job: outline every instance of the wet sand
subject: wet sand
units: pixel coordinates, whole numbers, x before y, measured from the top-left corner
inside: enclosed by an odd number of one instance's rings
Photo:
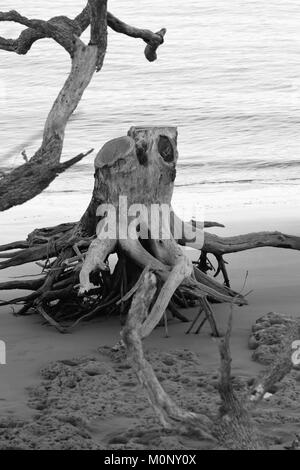
[[[114,357],[109,349],[119,341],[120,324],[114,317],[108,321],[99,320],[79,326],[72,334],[62,335],[52,328],[43,324],[39,316],[19,317],[13,316],[10,308],[2,308],[0,318],[0,338],[7,343],[7,366],[0,366],[0,448],[128,448],[195,449],[209,447],[209,443],[200,441],[192,436],[184,436],[161,433],[145,396],[124,358]],[[300,294],[299,290],[300,254],[289,250],[264,248],[228,256],[229,272],[233,289],[241,290],[248,270],[245,292],[252,290],[248,298],[250,305],[234,309],[234,324],[231,343],[233,362],[233,374],[242,384],[259,373],[264,367],[252,361],[248,345],[250,330],[256,319],[271,311],[280,312],[295,316],[299,315]],[[152,364],[163,384],[175,400],[187,409],[216,411],[219,401],[216,384],[219,361],[216,341],[211,338],[209,328],[205,327],[200,335],[185,335],[186,325],[172,319],[169,325],[170,338],[165,338],[164,328],[157,328],[144,343]],[[292,440],[300,425],[300,417],[295,405],[300,396],[300,386],[294,375],[285,379],[285,387],[272,403],[263,404],[265,420],[258,425],[269,438],[271,446],[282,445]],[[255,229],[252,222],[232,220],[228,229],[214,229],[215,233],[225,234],[266,229],[271,229],[272,222],[266,218],[257,221]],[[300,235],[300,226],[292,219],[286,218],[273,226],[285,232]],[[215,305],[214,309],[218,326],[223,330],[226,326],[229,310],[227,305]],[[12,269],[1,273],[1,281],[17,273]],[[224,215],[212,214],[216,220],[224,221]],[[18,275],[24,273],[28,267],[18,268]],[[192,319],[195,312],[191,310],[186,313]],[[71,358],[85,358],[70,363]],[[17,238],[22,239],[19,226]],[[7,242],[6,235],[1,242]]]

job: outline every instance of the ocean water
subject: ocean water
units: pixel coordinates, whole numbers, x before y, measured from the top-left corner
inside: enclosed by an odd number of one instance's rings
[[[128,23],[156,30],[167,27],[166,43],[160,48],[158,61],[148,64],[143,55],[144,43],[109,31],[108,50],[103,70],[94,77],[67,129],[63,159],[67,159],[91,148],[97,150],[108,140],[126,133],[131,125],[158,124],[177,126],[179,131],[179,160],[174,198],[175,204],[189,206],[195,199],[204,206],[208,218],[218,212],[251,211],[260,210],[290,212],[299,220],[300,198],[300,4],[297,0],[196,0],[148,1],[111,0],[108,9]],[[13,168],[23,162],[20,153],[24,148],[29,156],[38,148],[45,118],[69,71],[70,61],[65,52],[51,40],[38,41],[25,57],[1,51],[0,84],[0,168]],[[93,154],[82,162],[59,177],[44,193],[20,208],[14,208],[4,216],[20,221],[20,215],[38,225],[44,217],[49,222],[77,219],[88,202],[93,184]],[[48,18],[60,14],[75,16],[85,5],[85,0],[46,1],[41,3],[36,0],[1,0],[1,11],[15,9],[30,17]],[[1,23],[0,30],[3,37],[15,37],[21,29],[17,24]]]

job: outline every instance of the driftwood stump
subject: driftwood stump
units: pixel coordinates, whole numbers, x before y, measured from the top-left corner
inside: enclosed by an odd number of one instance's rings
[[[251,410],[274,383],[282,378],[292,367],[289,357],[293,347],[292,340],[298,337],[298,330],[292,331],[287,340],[283,354],[268,372],[257,381],[251,393],[242,400],[237,398],[231,382],[231,359],[229,345],[231,321],[227,334],[220,344],[221,366],[220,392],[222,404],[218,417],[208,417],[186,411],[177,406],[161,386],[152,368],[143,355],[142,340],[149,335],[168,310],[183,322],[188,320],[177,310],[177,306],[189,306],[191,301],[198,302],[213,330],[217,334],[210,301],[226,302],[230,304],[245,305],[246,299],[228,287],[228,277],[223,258],[224,254],[262,246],[271,246],[300,250],[300,238],[278,233],[262,233],[223,238],[205,232],[202,228],[221,225],[213,222],[196,223],[180,221],[171,206],[177,159],[177,129],[172,127],[132,127],[127,135],[106,143],[95,158],[94,190],[89,205],[79,222],[34,230],[25,241],[19,241],[0,247],[0,269],[36,261],[42,268],[41,276],[27,280],[18,279],[0,284],[0,290],[19,289],[31,290],[32,294],[0,304],[24,304],[18,314],[37,312],[50,324],[63,333],[68,332],[80,322],[103,314],[108,315],[118,312],[124,326],[121,335],[133,366],[141,383],[145,387],[156,414],[165,428],[196,429],[200,437],[215,439],[218,445],[231,448],[256,449],[261,447],[255,428],[251,422]],[[226,285],[207,275],[209,252],[216,256]],[[191,262],[183,247],[187,245],[199,250],[200,260],[196,265]],[[107,258],[112,254],[117,255],[117,263],[112,273]]]
[[[150,128],[133,127],[129,130],[128,135],[106,143],[95,159],[94,189],[89,206],[77,224],[63,224],[56,227],[37,230],[30,234],[26,242],[17,242],[0,248],[5,254],[0,256],[8,258],[0,264],[1,269],[26,263],[46,259],[43,269],[46,277],[27,281],[14,281],[0,285],[0,289],[30,289],[34,292],[25,298],[14,299],[10,303],[25,303],[21,315],[33,309],[62,332],[66,331],[64,326],[59,325],[60,321],[74,319],[76,326],[80,320],[116,310],[127,313],[131,298],[126,294],[134,287],[143,269],[147,267],[154,271],[160,279],[161,287],[153,307],[155,313],[145,325],[145,336],[151,332],[163,315],[177,289],[194,299],[201,299],[206,296],[219,301],[245,303],[242,296],[215,281],[193,265],[178,243],[192,245],[201,250],[204,238],[203,230],[181,221],[174,213],[171,206],[178,154],[177,149],[177,129],[168,127]],[[111,253],[118,253],[118,263],[111,276],[106,260]],[[19,251],[6,253],[13,248],[24,248]]]
[[[177,313],[176,306],[188,306],[190,301],[199,302],[216,335],[212,311],[207,299],[241,305],[246,303],[244,297],[206,274],[209,253],[214,254],[221,264],[223,275],[227,275],[223,258],[224,254],[262,246],[273,246],[300,250],[300,238],[278,233],[260,233],[224,238],[205,232],[202,227],[220,225],[213,222],[183,222],[176,215],[171,206],[178,154],[177,147],[177,129],[172,127],[132,127],[127,135],[106,143],[95,158],[94,189],[90,203],[79,222],[36,230],[29,235],[27,241],[19,241],[0,247],[1,269],[35,261],[44,268],[40,277],[28,280],[17,280],[0,284],[0,290],[15,289],[27,289],[32,291],[31,295],[1,303],[5,304],[25,304],[18,314],[36,311],[64,333],[70,327],[69,320],[75,320],[74,324],[101,314],[109,314],[117,311],[124,317],[130,306],[131,299],[144,268],[152,270],[158,278],[159,289],[152,307],[152,315],[145,321],[143,337],[148,335],[161,319],[167,309],[184,322],[185,317]],[[200,257],[199,263],[193,265],[186,255],[184,246],[191,246],[199,251]],[[116,253],[118,258],[116,267],[111,274],[106,260],[111,253]]]

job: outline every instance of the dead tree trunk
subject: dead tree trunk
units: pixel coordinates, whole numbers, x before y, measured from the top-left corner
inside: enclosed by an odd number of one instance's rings
[[[51,38],[59,44],[69,53],[72,63],[70,74],[52,107],[45,124],[42,145],[35,154],[27,162],[0,178],[0,211],[6,210],[16,205],[22,204],[42,192],[58,175],[90,153],[81,154],[64,163],[60,163],[63,147],[66,126],[72,114],[78,105],[95,72],[101,70],[105,56],[107,44],[107,25],[118,32],[134,37],[143,39],[147,43],[145,54],[147,60],[152,61],[156,59],[156,50],[162,42],[166,31],[162,29],[157,33],[132,27],[119,20],[107,11],[107,0],[89,0],[85,9],[73,20],[63,16],[53,18],[48,21],[28,19],[15,11],[0,12],[0,21],[11,21],[16,22],[27,27],[16,40],[7,39],[0,37],[0,49],[21,54],[26,54],[37,40],[47,37]],[[80,37],[83,31],[91,24],[91,35],[89,45],[84,44]]]
[[[177,129],[170,127],[132,127],[126,136],[109,141],[96,156],[94,188],[90,204],[78,223],[36,230],[26,240],[0,247],[7,259],[0,262],[0,269],[35,261],[44,262],[41,278],[16,280],[1,284],[0,289],[29,289],[31,294],[1,304],[24,304],[19,314],[24,314],[31,310],[40,314],[48,323],[64,334],[82,321],[104,314],[108,315],[117,311],[123,317],[128,313],[122,337],[139,380],[145,388],[157,416],[164,427],[178,430],[197,429],[198,435],[215,440],[219,446],[238,449],[257,449],[263,447],[251,419],[252,409],[274,383],[283,378],[293,365],[290,358],[299,329],[293,329],[284,344],[283,353],[265,375],[257,381],[251,393],[241,398],[236,395],[231,380],[231,359],[229,345],[231,321],[225,338],[220,342],[221,366],[220,394],[223,403],[217,416],[207,417],[181,409],[164,390],[143,353],[142,340],[149,335],[160,321],[167,309],[181,298],[198,300],[208,319],[213,319],[213,313],[207,298],[239,305],[246,304],[244,297],[216,281],[194,266],[179,243],[191,246],[205,253],[210,252],[217,256],[224,254],[224,246],[233,251],[265,245],[299,250],[299,238],[286,235],[261,233],[227,239],[204,235],[202,229],[181,221],[174,213],[171,206],[177,159]],[[113,273],[109,270],[107,260],[111,253],[117,253],[118,261]]]
[[[100,151],[95,160],[95,181],[93,193],[89,206],[78,223],[34,231],[29,237],[27,248],[4,254],[8,258],[0,263],[0,269],[34,261],[46,260],[44,267],[45,277],[41,283],[27,283],[27,287],[34,291],[26,298],[14,299],[12,303],[26,303],[21,313],[31,308],[48,313],[55,320],[72,319],[95,315],[104,310],[117,308],[117,303],[136,283],[142,270],[147,266],[155,271],[161,280],[162,286],[155,303],[151,320],[144,322],[144,336],[148,334],[160,320],[177,289],[196,299],[208,296],[219,301],[245,303],[243,297],[220,284],[194,267],[176,241],[174,229],[182,228],[172,210],[171,202],[176,171],[177,153],[177,130],[173,128],[138,128],[132,127],[127,136],[108,142]],[[118,253],[119,263],[111,278],[107,270],[106,260],[110,253]],[[112,214],[116,216],[115,233],[106,234],[106,229],[112,227],[110,218]],[[4,250],[27,245],[22,242],[0,248]],[[12,283],[0,285],[2,289],[11,287]],[[66,306],[72,307],[72,316]],[[77,284],[82,297],[78,296]],[[23,281],[19,286],[26,287]],[[111,214],[106,212],[112,207]],[[158,209],[154,215],[152,209]],[[124,300],[120,304],[124,309]],[[90,302],[84,301],[87,296]],[[125,307],[130,305],[126,300]]]
[[[180,304],[181,297],[188,304],[189,299],[200,302],[207,318],[214,326],[212,309],[206,299],[243,305],[246,301],[243,296],[218,282],[193,265],[179,244],[192,246],[204,253],[211,252],[218,256],[224,253],[219,247],[228,245],[228,250],[236,251],[263,245],[288,247],[299,250],[298,237],[262,233],[233,238],[235,244],[213,235],[204,233],[202,229],[181,221],[174,213],[171,205],[177,160],[177,129],[169,127],[132,127],[126,136],[107,142],[95,158],[95,184],[90,204],[78,223],[72,224],[62,224],[57,227],[37,230],[30,234],[27,241],[21,241],[0,247],[1,255],[0,269],[31,262],[45,262],[40,280],[18,281],[1,284],[0,289],[26,288],[32,291],[31,295],[1,303],[24,304],[20,314],[32,309],[52,319],[51,324],[61,329],[58,324],[65,321],[74,320],[76,325],[82,320],[113,311],[126,313],[130,305],[130,297],[125,293],[133,291],[143,269],[147,267],[156,273],[161,286],[148,319],[143,323],[143,336],[147,336],[158,323],[169,305]],[[113,273],[108,272],[107,259],[111,253],[116,253],[119,260]]]

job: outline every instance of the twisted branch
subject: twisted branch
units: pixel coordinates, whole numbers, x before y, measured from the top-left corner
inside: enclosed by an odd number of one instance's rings
[[[30,19],[13,10],[8,12],[0,12],[0,21],[3,22],[5,21],[14,22],[28,27],[30,29],[23,31],[17,40],[6,40],[1,37],[0,44],[0,49],[3,44],[5,50],[8,50],[19,53],[26,53],[33,43],[37,40],[43,38],[52,38],[66,50],[73,57],[75,48],[74,35],[80,33],[77,23],[71,20],[65,16],[55,17],[48,21],[37,19]],[[24,47],[24,40],[27,45],[27,51]],[[19,52],[19,41],[20,43],[22,52]]]
[[[262,247],[273,247],[300,250],[300,237],[284,234],[280,232],[261,232],[229,237],[220,237],[205,231],[205,234],[203,250],[208,253],[212,253],[216,255],[222,255]]]
[[[121,32],[129,36],[143,39],[147,43],[145,54],[147,60],[152,61],[157,58],[157,49],[163,42],[166,30],[162,29],[157,33],[146,30],[131,27],[107,12],[107,0],[89,0],[86,7],[74,20],[64,16],[58,16],[46,21],[38,19],[29,19],[16,11],[0,12],[0,22],[8,21],[15,22],[27,27],[20,35],[18,39],[7,39],[0,36],[0,49],[21,54],[26,54],[37,40],[44,38],[52,38],[68,52],[72,59],[71,71],[48,116],[44,128],[42,145],[33,156],[22,165],[0,178],[0,211],[7,210],[16,205],[22,204],[42,192],[56,177],[60,173],[81,159],[81,155],[63,164],[60,164],[64,140],[65,129],[70,117],[78,105],[95,72],[101,70],[106,53],[107,43],[107,22],[116,32]],[[88,25],[91,25],[91,33],[90,42],[87,47],[79,38]]]
[[[73,19],[63,16],[54,17],[47,21],[36,19],[28,19],[15,11],[5,12],[0,12],[0,21],[12,21],[28,27],[23,31],[17,39],[7,39],[0,36],[0,49],[22,55],[26,55],[36,41],[45,38],[52,38],[63,47],[73,56],[74,50],[74,36],[80,37],[90,24],[92,24],[91,40],[91,44],[99,44],[99,41],[105,41],[105,36],[99,22],[91,22],[91,11],[98,19],[100,12],[97,0],[90,0],[80,14]],[[130,25],[122,21],[109,12],[106,12],[107,25],[116,32],[134,38],[141,39],[147,43],[144,54],[148,61],[154,61],[157,57],[156,52],[159,46],[163,44],[166,31],[164,28],[155,33],[147,29],[141,29]]]

